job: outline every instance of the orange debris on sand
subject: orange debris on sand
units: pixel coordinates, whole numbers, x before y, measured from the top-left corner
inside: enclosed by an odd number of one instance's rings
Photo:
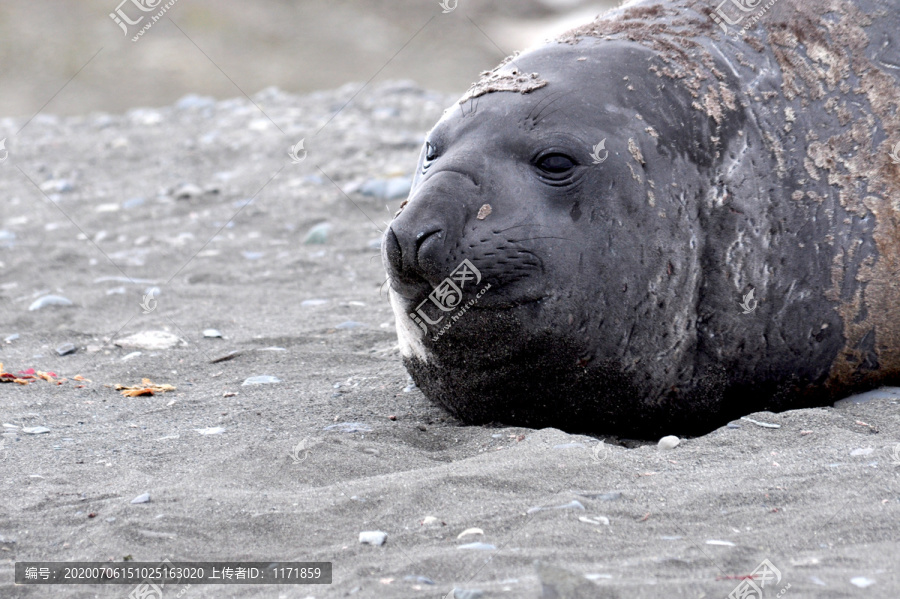
[[[165,384],[156,384],[144,377],[141,385],[127,386],[119,384],[115,386],[116,390],[121,392],[123,396],[129,397],[133,397],[157,394],[176,390],[176,386]]]
[[[10,373],[6,373],[3,368],[3,364],[0,362],[0,383],[16,383],[22,385],[26,385],[30,383],[30,380],[20,378]]]
[[[15,375],[11,373],[6,373],[3,369],[3,364],[0,362],[0,383],[14,383],[22,385],[27,385],[34,381],[42,380],[59,385],[61,385],[69,380],[65,378],[59,378],[55,372],[49,372],[39,371],[32,368],[22,371]],[[92,382],[77,374],[73,379],[82,382]]]

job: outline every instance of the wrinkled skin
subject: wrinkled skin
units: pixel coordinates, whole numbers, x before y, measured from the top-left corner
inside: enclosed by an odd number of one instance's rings
[[[766,144],[766,115],[738,102],[724,106],[722,119],[697,109],[696,96],[683,81],[647,74],[667,68],[656,52],[637,42],[587,39],[571,43],[551,43],[516,58],[499,72],[538,73],[547,85],[529,92],[491,92],[453,106],[427,137],[409,200],[385,233],[383,252],[404,362],[420,389],[467,423],[491,422],[651,437],[665,432],[698,433],[755,409],[821,405],[841,393],[898,379],[900,364],[877,364],[866,379],[843,380],[834,376],[833,366],[846,342],[837,297],[829,297],[834,256],[851,239],[872,239],[871,224],[838,205],[818,207],[839,212],[810,226],[809,210],[791,199],[792,190],[813,188],[802,169],[778,174],[779,160]],[[430,309],[430,319],[445,318],[425,331],[409,316],[466,259],[483,277],[463,288],[463,304],[487,286],[476,302],[438,336],[453,314]],[[720,86],[741,95],[743,74],[716,58]],[[739,303],[751,289],[761,301],[746,315]],[[843,217],[850,218],[836,244],[824,242]],[[590,152],[603,139],[608,156],[597,165]]]

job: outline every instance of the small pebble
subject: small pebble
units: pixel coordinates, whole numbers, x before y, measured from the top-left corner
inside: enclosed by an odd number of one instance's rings
[[[483,529],[477,528],[468,528],[460,533],[457,537],[457,539],[461,539],[466,536],[473,535],[484,535]]]
[[[222,356],[215,358],[209,362],[212,364],[221,363],[221,362],[228,361],[244,353],[240,350],[233,350]]]
[[[18,333],[7,336],[8,337],[4,338],[4,342],[8,344],[12,343],[12,342],[17,340],[21,337]]]
[[[138,496],[131,500],[130,504],[139,504],[146,503],[150,502],[150,493],[145,493]]]
[[[222,338],[222,333],[215,329],[207,329],[203,331],[203,337],[208,338]]]
[[[40,185],[40,190],[47,192],[64,193],[72,191],[75,187],[68,180],[62,179],[54,179],[45,182]]]
[[[173,196],[175,199],[182,200],[189,200],[203,195],[203,191],[199,186],[192,184],[183,184],[174,191]]]
[[[227,430],[222,427],[208,427],[210,428],[193,429],[201,435],[215,435],[222,434]]]
[[[168,350],[186,344],[182,339],[171,333],[163,331],[143,331],[115,341],[115,345],[123,348],[156,351]]]
[[[658,449],[662,450],[666,450],[673,449],[680,444],[681,440],[676,436],[671,435],[663,437],[659,440],[658,445]]]
[[[850,580],[851,584],[860,588],[866,588],[875,584],[877,584],[875,580],[865,577],[855,577]]]
[[[326,299],[309,299],[301,302],[301,307],[312,307],[324,305],[330,302]]]
[[[264,375],[262,376],[256,376],[248,378],[242,382],[242,386],[246,386],[281,383],[281,380],[273,376]]]
[[[325,222],[314,226],[307,233],[303,241],[304,244],[323,244],[327,243],[329,234],[332,228],[330,223]]]
[[[61,296],[51,295],[47,295],[35,301],[29,306],[28,311],[35,311],[51,306],[60,307],[65,307],[74,306],[73,302],[66,298]]]
[[[874,451],[874,449],[870,447],[865,448],[860,448],[852,450],[850,453],[851,456],[866,456],[872,454]]]
[[[66,343],[56,348],[56,351],[59,356],[64,356],[76,353],[77,349],[75,345],[71,343]]]
[[[764,422],[755,420],[748,417],[741,417],[741,420],[747,421],[757,425],[758,426],[766,428],[771,428],[776,429],[782,426],[779,424]]]
[[[142,197],[134,197],[127,200],[122,203],[122,208],[128,209],[140,206],[144,204],[146,200]]]
[[[42,434],[51,433],[50,429],[42,426],[37,426],[33,427],[23,427],[22,431],[27,434]]]
[[[387,534],[381,531],[364,531],[359,533],[359,544],[367,544],[377,546],[381,546],[386,542]]]

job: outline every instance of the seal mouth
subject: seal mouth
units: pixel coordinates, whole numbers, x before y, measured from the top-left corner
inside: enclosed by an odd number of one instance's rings
[[[390,290],[403,300],[413,305],[418,304],[428,297],[428,294],[433,290],[433,286],[423,277],[419,275],[412,275],[404,280],[400,280],[393,278],[388,279]]]
[[[490,298],[488,294],[477,298],[476,302],[466,308],[467,311],[476,312],[483,315],[493,312],[506,312],[521,308],[535,306],[551,298],[551,294],[543,293],[537,293],[514,298]],[[405,306],[404,310],[408,312],[413,310],[428,299],[433,289],[430,284],[424,282],[417,290],[413,290],[407,286],[403,286],[403,290],[398,288],[393,282],[390,289]],[[460,303],[465,304],[469,297]]]

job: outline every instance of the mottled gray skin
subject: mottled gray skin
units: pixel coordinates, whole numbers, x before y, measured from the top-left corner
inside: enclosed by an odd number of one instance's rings
[[[405,365],[422,391],[467,423],[491,422],[635,436],[705,432],[742,413],[828,404],[838,396],[900,381],[900,166],[891,163],[891,147],[899,141],[900,16],[888,1],[780,0],[743,38],[724,34],[708,15],[716,5],[683,0],[663,3],[644,2],[600,16],[597,21],[502,64],[447,113],[429,134],[409,200],[386,232],[383,252]],[[465,290],[464,302],[487,283],[491,288],[439,338],[436,324],[425,333],[408,316],[465,258],[481,272],[482,282]],[[572,168],[553,175],[544,168],[549,154],[566,155]],[[523,72],[531,77],[520,91],[491,91],[494,80],[524,81]],[[608,159],[594,165],[590,150],[604,138]],[[758,304],[749,314],[739,304],[752,289]]]

